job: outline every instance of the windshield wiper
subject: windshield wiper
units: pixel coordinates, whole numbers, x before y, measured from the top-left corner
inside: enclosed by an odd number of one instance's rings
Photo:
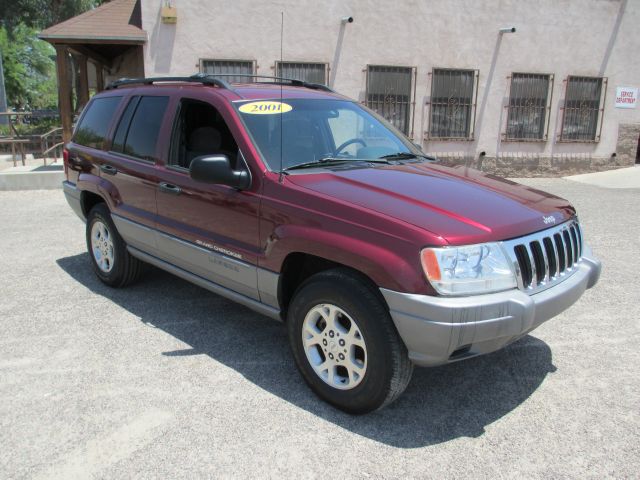
[[[423,158],[429,160],[435,160],[435,158],[422,154],[416,154],[408,152],[397,152],[390,154],[381,156],[380,159],[397,160],[409,159],[416,158]]]
[[[287,171],[297,169],[320,167],[338,165],[346,163],[366,162],[369,163],[380,163],[389,164],[388,160],[383,158],[373,159],[357,159],[349,158],[351,159],[342,158],[326,157],[321,159],[309,162],[299,164],[284,168],[283,171]]]

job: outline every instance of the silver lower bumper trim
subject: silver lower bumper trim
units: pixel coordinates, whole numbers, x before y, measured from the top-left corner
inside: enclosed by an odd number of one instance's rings
[[[534,295],[529,295],[519,290],[513,290],[491,294],[465,297],[438,297],[404,293],[380,289],[389,307],[391,315],[400,335],[408,349],[411,360],[418,366],[435,366],[494,351],[520,338],[544,322],[565,310],[578,300],[584,291],[597,283],[601,269],[600,261],[584,256],[576,267],[576,272],[561,283]]]

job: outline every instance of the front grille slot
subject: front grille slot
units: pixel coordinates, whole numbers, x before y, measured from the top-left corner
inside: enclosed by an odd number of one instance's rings
[[[549,276],[552,277],[556,276],[558,273],[558,268],[557,257],[553,242],[550,237],[545,237],[543,240],[544,249],[548,260],[549,270]]]
[[[518,268],[518,287],[531,293],[563,280],[566,275],[570,275],[576,270],[571,267],[577,264],[582,255],[583,247],[582,233],[579,224],[575,220],[526,237],[505,242],[507,246],[507,251],[512,252],[512,259]]]
[[[531,265],[528,253],[526,247],[523,245],[517,245],[514,249],[517,260],[520,268],[520,272],[522,280],[524,286],[530,286],[532,279],[532,272]]]
[[[535,266],[536,274],[536,279],[538,284],[544,280],[546,276],[546,265],[545,256],[540,244],[537,240],[530,243],[530,248],[532,253]]]
[[[567,230],[563,230],[562,234],[565,246],[567,257],[567,268],[569,268],[573,265],[574,261],[573,256],[573,252],[571,240],[569,234]]]
[[[555,233],[553,237],[555,241],[555,245],[558,253],[559,261],[559,273],[564,271],[566,268],[566,253],[562,239],[562,237],[559,233]]]
[[[573,226],[569,229],[571,237],[574,247],[574,263],[577,263],[577,260],[580,256],[580,249],[578,240],[575,227]]]

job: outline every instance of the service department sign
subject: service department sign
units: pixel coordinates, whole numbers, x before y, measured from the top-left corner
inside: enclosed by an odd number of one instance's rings
[[[635,109],[637,104],[638,98],[638,88],[628,87],[617,87],[616,92],[615,107],[618,108]]]

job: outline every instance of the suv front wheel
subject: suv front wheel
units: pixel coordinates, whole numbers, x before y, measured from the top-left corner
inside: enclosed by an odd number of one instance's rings
[[[413,366],[408,358],[406,349],[397,332],[384,303],[358,275],[346,269],[334,269],[316,274],[303,283],[297,291],[291,303],[287,318],[289,339],[297,365],[308,385],[322,398],[337,407],[350,413],[365,413],[381,408],[395,400],[405,389],[411,377]]]

